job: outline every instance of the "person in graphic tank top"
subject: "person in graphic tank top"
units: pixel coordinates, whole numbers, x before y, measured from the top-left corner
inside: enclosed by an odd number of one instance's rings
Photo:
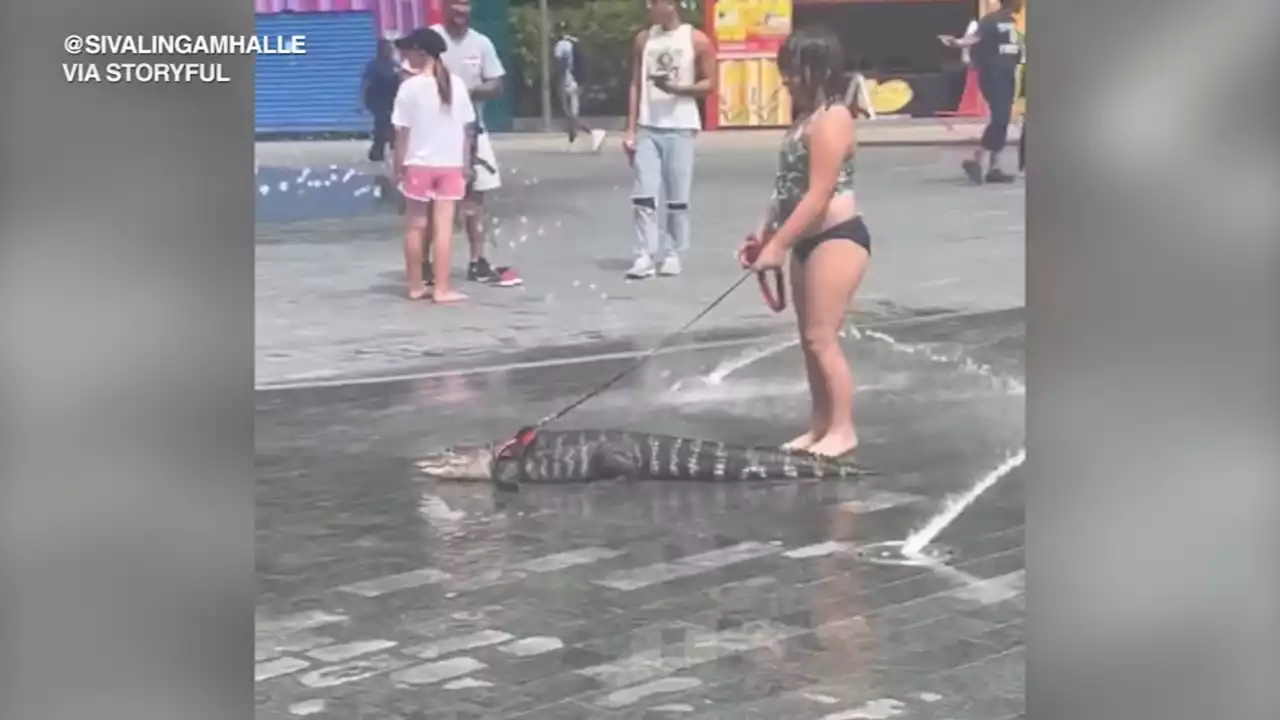
[[[716,72],[713,47],[706,34],[683,21],[676,0],[649,0],[648,8],[651,27],[638,33],[633,43],[632,68],[627,129],[623,146],[630,159],[634,173],[632,199],[635,240],[635,261],[626,276],[638,280],[659,275],[674,276],[681,272],[680,253],[689,249],[689,208],[694,160],[694,143],[702,124],[699,102],[712,91]],[[661,233],[658,222],[659,197],[664,204],[666,233]]]

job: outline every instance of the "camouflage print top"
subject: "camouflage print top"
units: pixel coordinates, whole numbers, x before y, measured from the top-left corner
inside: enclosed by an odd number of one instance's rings
[[[808,127],[814,115],[811,114],[797,122],[785,135],[779,155],[778,169],[773,192],[774,213],[773,224],[775,230],[785,222],[809,189],[810,163],[810,152],[807,141]],[[832,197],[854,193],[854,158],[851,154],[842,163]]]

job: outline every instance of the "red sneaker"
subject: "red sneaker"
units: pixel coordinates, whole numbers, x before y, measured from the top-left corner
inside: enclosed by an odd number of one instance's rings
[[[514,287],[523,285],[523,281],[515,269],[507,266],[501,266],[493,269],[497,277],[494,283],[502,287]]]

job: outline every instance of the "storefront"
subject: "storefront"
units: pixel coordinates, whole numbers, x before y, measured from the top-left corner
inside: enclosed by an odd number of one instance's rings
[[[987,10],[988,0],[760,0],[718,0],[705,8],[705,22],[717,47],[720,85],[707,114],[709,128],[782,126],[790,123],[791,109],[776,67],[776,52],[792,28],[819,24],[835,31],[845,49],[849,71],[864,74],[877,116],[931,117],[956,109],[965,87],[965,68],[957,52],[941,46],[937,35],[962,35],[970,21]]]
[[[396,38],[416,28],[438,23],[443,19],[443,0],[255,0],[255,32],[268,35],[304,35],[307,39],[306,55],[263,55],[255,58],[255,133],[288,135],[368,132],[371,120],[360,108],[360,83],[365,64],[373,57],[377,38]],[[506,0],[472,0],[472,26],[490,36],[505,62],[508,58],[510,46]],[[511,128],[510,104],[504,99],[487,103],[485,113],[489,128],[498,132]]]
[[[715,110],[705,113],[708,127],[763,127],[789,124],[791,115],[790,99],[782,85],[776,62],[777,51],[791,31],[793,10],[792,0],[714,0],[705,3],[705,24],[716,47],[718,68],[717,93],[710,99],[709,108]]]

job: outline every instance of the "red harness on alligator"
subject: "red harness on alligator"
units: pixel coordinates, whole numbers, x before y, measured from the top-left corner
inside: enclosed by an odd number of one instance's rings
[[[525,453],[536,440],[539,429],[537,426],[523,428],[512,438],[499,447],[496,453],[498,459],[507,460],[514,459]]]

